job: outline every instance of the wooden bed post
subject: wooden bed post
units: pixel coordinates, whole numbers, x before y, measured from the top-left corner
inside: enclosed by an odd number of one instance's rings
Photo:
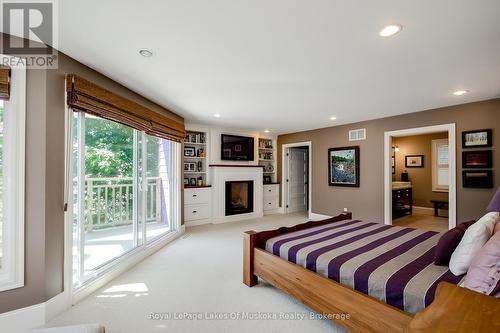
[[[257,233],[253,231],[248,231],[244,233],[243,252],[243,283],[250,287],[255,286],[258,282],[257,275],[254,275],[254,249],[256,245]]]

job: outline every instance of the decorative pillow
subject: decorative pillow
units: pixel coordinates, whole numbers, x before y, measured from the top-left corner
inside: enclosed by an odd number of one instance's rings
[[[469,289],[488,295],[493,295],[497,293],[498,286],[500,282],[500,232],[495,233],[479,251],[472,261],[470,267],[464,280],[464,286]]]
[[[455,275],[461,275],[466,273],[470,266],[472,260],[475,256],[488,240],[491,236],[495,227],[496,222],[499,220],[500,216],[499,212],[490,212],[485,215],[475,223],[468,228],[459,244],[453,253],[450,260],[449,267],[451,272]]]
[[[449,263],[452,254],[460,242],[467,228],[476,221],[467,221],[469,222],[462,223],[444,233],[439,240],[435,248],[435,253],[434,262],[436,265],[447,266]]]
[[[500,219],[496,224],[493,232],[494,234],[500,232]]]

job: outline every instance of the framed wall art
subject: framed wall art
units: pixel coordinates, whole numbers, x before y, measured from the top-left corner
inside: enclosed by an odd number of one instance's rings
[[[328,185],[333,186],[360,187],[360,181],[359,146],[350,146],[352,147],[330,148],[328,151]]]

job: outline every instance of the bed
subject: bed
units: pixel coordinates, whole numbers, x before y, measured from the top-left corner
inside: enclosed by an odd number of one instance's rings
[[[442,233],[417,229],[366,222],[358,220],[347,219],[340,221],[327,223],[320,226],[276,236],[266,241],[265,250],[284,259],[318,273],[339,283],[373,297],[388,304],[410,313],[415,313],[422,310],[432,302],[438,283],[445,281],[457,285],[464,277],[452,275],[447,266],[434,265],[434,249]]]
[[[434,248],[438,241],[440,233],[365,222],[352,219],[351,213],[345,213],[330,219],[260,232],[249,231],[244,234],[244,283],[250,286],[257,284],[257,276],[288,293],[317,312],[355,332],[405,332],[414,314],[422,310],[433,301],[436,289],[440,281],[458,285],[464,276],[455,276],[444,266],[433,265]]]

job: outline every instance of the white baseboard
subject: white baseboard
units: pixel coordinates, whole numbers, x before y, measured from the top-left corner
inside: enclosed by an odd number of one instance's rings
[[[58,315],[67,310],[71,307],[71,297],[69,291],[65,291],[52,298],[45,302],[45,319],[47,323]]]
[[[280,208],[275,209],[266,211],[263,212],[264,216],[277,214],[282,213],[282,209]]]
[[[202,219],[198,220],[190,221],[185,221],[184,224],[187,227],[191,227],[201,225],[210,224],[212,223],[211,219]]]
[[[44,303],[36,304],[34,305],[0,314],[0,327],[2,332],[16,333],[25,331],[26,330],[44,325],[46,322],[46,302]]]
[[[320,214],[311,212],[310,214],[309,212],[309,219],[313,221],[317,221],[327,219],[332,217],[332,216]]]
[[[413,213],[418,214],[425,215],[429,215],[433,216],[434,214],[434,209],[429,207],[427,207],[413,206],[412,209],[413,209]]]

